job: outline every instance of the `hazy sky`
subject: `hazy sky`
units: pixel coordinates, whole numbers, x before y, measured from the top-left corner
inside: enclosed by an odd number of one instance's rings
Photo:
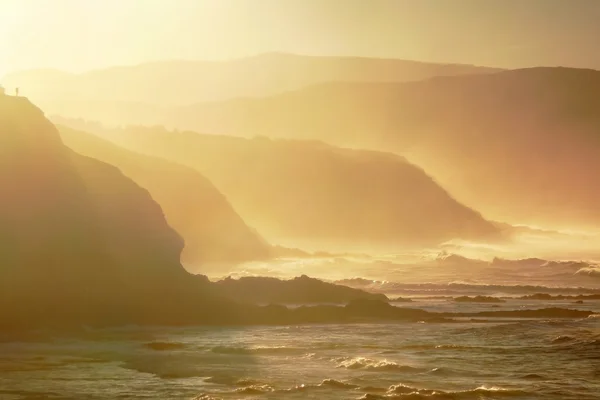
[[[216,59],[236,57],[271,51],[318,54],[380,56],[433,61],[469,63],[507,67],[537,65],[560,65],[600,67],[600,54],[597,50],[600,37],[600,0],[0,0],[0,73],[15,69],[49,67],[76,71],[118,64],[132,64],[161,59]]]

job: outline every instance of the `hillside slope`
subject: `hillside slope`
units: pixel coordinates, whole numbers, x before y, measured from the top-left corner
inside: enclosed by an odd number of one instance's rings
[[[109,137],[126,147],[186,164],[200,170],[227,196],[243,218],[258,229],[270,241],[294,246],[345,249],[388,249],[437,244],[453,238],[476,239],[489,239],[498,235],[498,228],[487,221],[478,213],[458,203],[421,170],[400,157],[387,153],[341,149],[317,142],[274,140],[264,138],[248,139],[182,132],[169,132],[161,129],[132,128],[104,133]]]
[[[491,218],[513,223],[524,223],[553,227],[599,227],[600,210],[597,206],[598,190],[600,111],[600,71],[559,68],[533,68],[484,75],[441,77],[419,82],[401,83],[330,83],[262,99],[246,99],[174,109],[165,124],[222,134],[317,139],[344,146],[357,146],[400,153],[421,166],[461,201],[478,209]]]
[[[211,267],[205,264],[224,263],[234,263],[269,258],[270,246],[240,218],[224,196],[216,189],[212,183],[196,170],[157,157],[153,157],[134,152],[118,146],[95,135],[59,126],[60,135],[67,146],[81,154],[94,158],[118,167],[123,173],[148,190],[152,196],[163,208],[167,221],[185,239],[185,247],[182,256],[183,263],[195,266],[197,270],[204,271]]]
[[[0,220],[0,329],[40,326],[64,327],[75,325],[151,324],[230,320],[238,308],[212,294],[206,281],[188,274],[178,261],[184,240],[167,224],[160,207],[144,190],[112,166],[78,154],[63,145],[58,132],[39,109],[24,98],[0,96]],[[213,315],[214,307],[223,307],[220,315]]]

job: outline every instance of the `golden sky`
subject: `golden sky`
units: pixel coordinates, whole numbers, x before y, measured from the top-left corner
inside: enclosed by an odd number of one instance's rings
[[[280,51],[309,54],[380,56],[431,61],[469,63],[506,67],[538,65],[559,65],[600,67],[600,54],[597,50],[597,39],[600,35],[600,1],[596,0],[0,0],[0,75],[10,70],[48,67],[74,71],[167,59],[215,59],[232,58],[272,51]]]

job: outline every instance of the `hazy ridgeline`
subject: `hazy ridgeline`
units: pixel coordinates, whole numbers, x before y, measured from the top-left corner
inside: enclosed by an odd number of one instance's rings
[[[475,75],[457,74],[440,66],[439,77],[409,82],[400,77],[383,80],[369,68],[360,69],[365,75],[363,79],[342,79],[287,91],[285,84],[279,84],[280,92],[266,97],[251,97],[176,106],[163,106],[158,102],[133,105],[138,110],[130,110],[115,97],[95,106],[87,106],[84,99],[68,106],[48,95],[42,103],[54,114],[116,124],[159,125],[204,133],[252,137],[258,136],[317,140],[344,147],[366,148],[400,154],[422,168],[456,199],[494,221],[567,229],[596,230],[600,215],[596,206],[597,132],[600,125],[597,109],[600,75],[599,71],[562,68],[536,68],[508,71],[481,70]],[[277,57],[255,59],[267,70],[278,67]],[[124,117],[110,117],[110,106]],[[430,67],[424,66],[423,70],[435,75]]]
[[[452,239],[501,241],[503,228],[485,220],[479,213],[460,204],[421,170],[401,157],[379,152],[342,149],[315,142],[258,138],[252,140],[216,135],[202,135],[191,132],[171,132],[158,128],[130,128],[123,130],[101,130],[98,134],[130,149],[184,164],[199,171],[212,181],[229,200],[244,219],[271,241],[293,245],[298,243],[309,244],[322,250],[367,251],[377,249],[391,251],[418,246],[434,246]],[[422,218],[421,212],[427,213],[428,218]]]

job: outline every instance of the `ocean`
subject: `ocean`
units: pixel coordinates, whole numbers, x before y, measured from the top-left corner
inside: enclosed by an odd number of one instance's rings
[[[192,399],[200,400],[233,399],[253,400],[266,399],[538,399],[575,400],[600,399],[600,318],[592,317],[575,319],[455,318],[453,322],[340,324],[285,326],[202,327],[147,327],[129,326],[112,329],[83,328],[78,332],[67,335],[44,331],[36,332],[17,341],[0,333],[0,400],[85,399]],[[550,262],[535,259],[482,261],[448,257],[411,261],[394,256],[362,259],[337,257],[320,259],[289,260],[241,265],[229,272],[233,276],[274,276],[286,278],[306,273],[314,277],[396,297],[410,298],[413,302],[393,303],[397,307],[421,308],[428,311],[465,313],[549,308],[586,310],[600,313],[600,300],[566,298],[550,300],[525,299],[521,297],[538,293],[572,296],[600,294],[600,280],[587,272],[597,270],[597,265],[578,261]],[[504,298],[502,303],[458,303],[453,298],[478,295]]]
[[[131,326],[114,329],[86,329],[71,335],[38,332],[21,341],[4,340],[0,345],[0,400],[37,399],[334,399],[548,399],[574,400],[600,399],[600,319],[593,316],[585,319],[515,319],[457,320],[451,323],[404,323],[311,325],[289,326],[152,328]],[[396,305],[442,311],[508,310],[553,307],[600,311],[600,301],[586,301],[578,305],[569,300],[548,302],[511,299],[500,305],[489,304],[457,303],[449,298],[420,298],[412,303],[400,303]]]

